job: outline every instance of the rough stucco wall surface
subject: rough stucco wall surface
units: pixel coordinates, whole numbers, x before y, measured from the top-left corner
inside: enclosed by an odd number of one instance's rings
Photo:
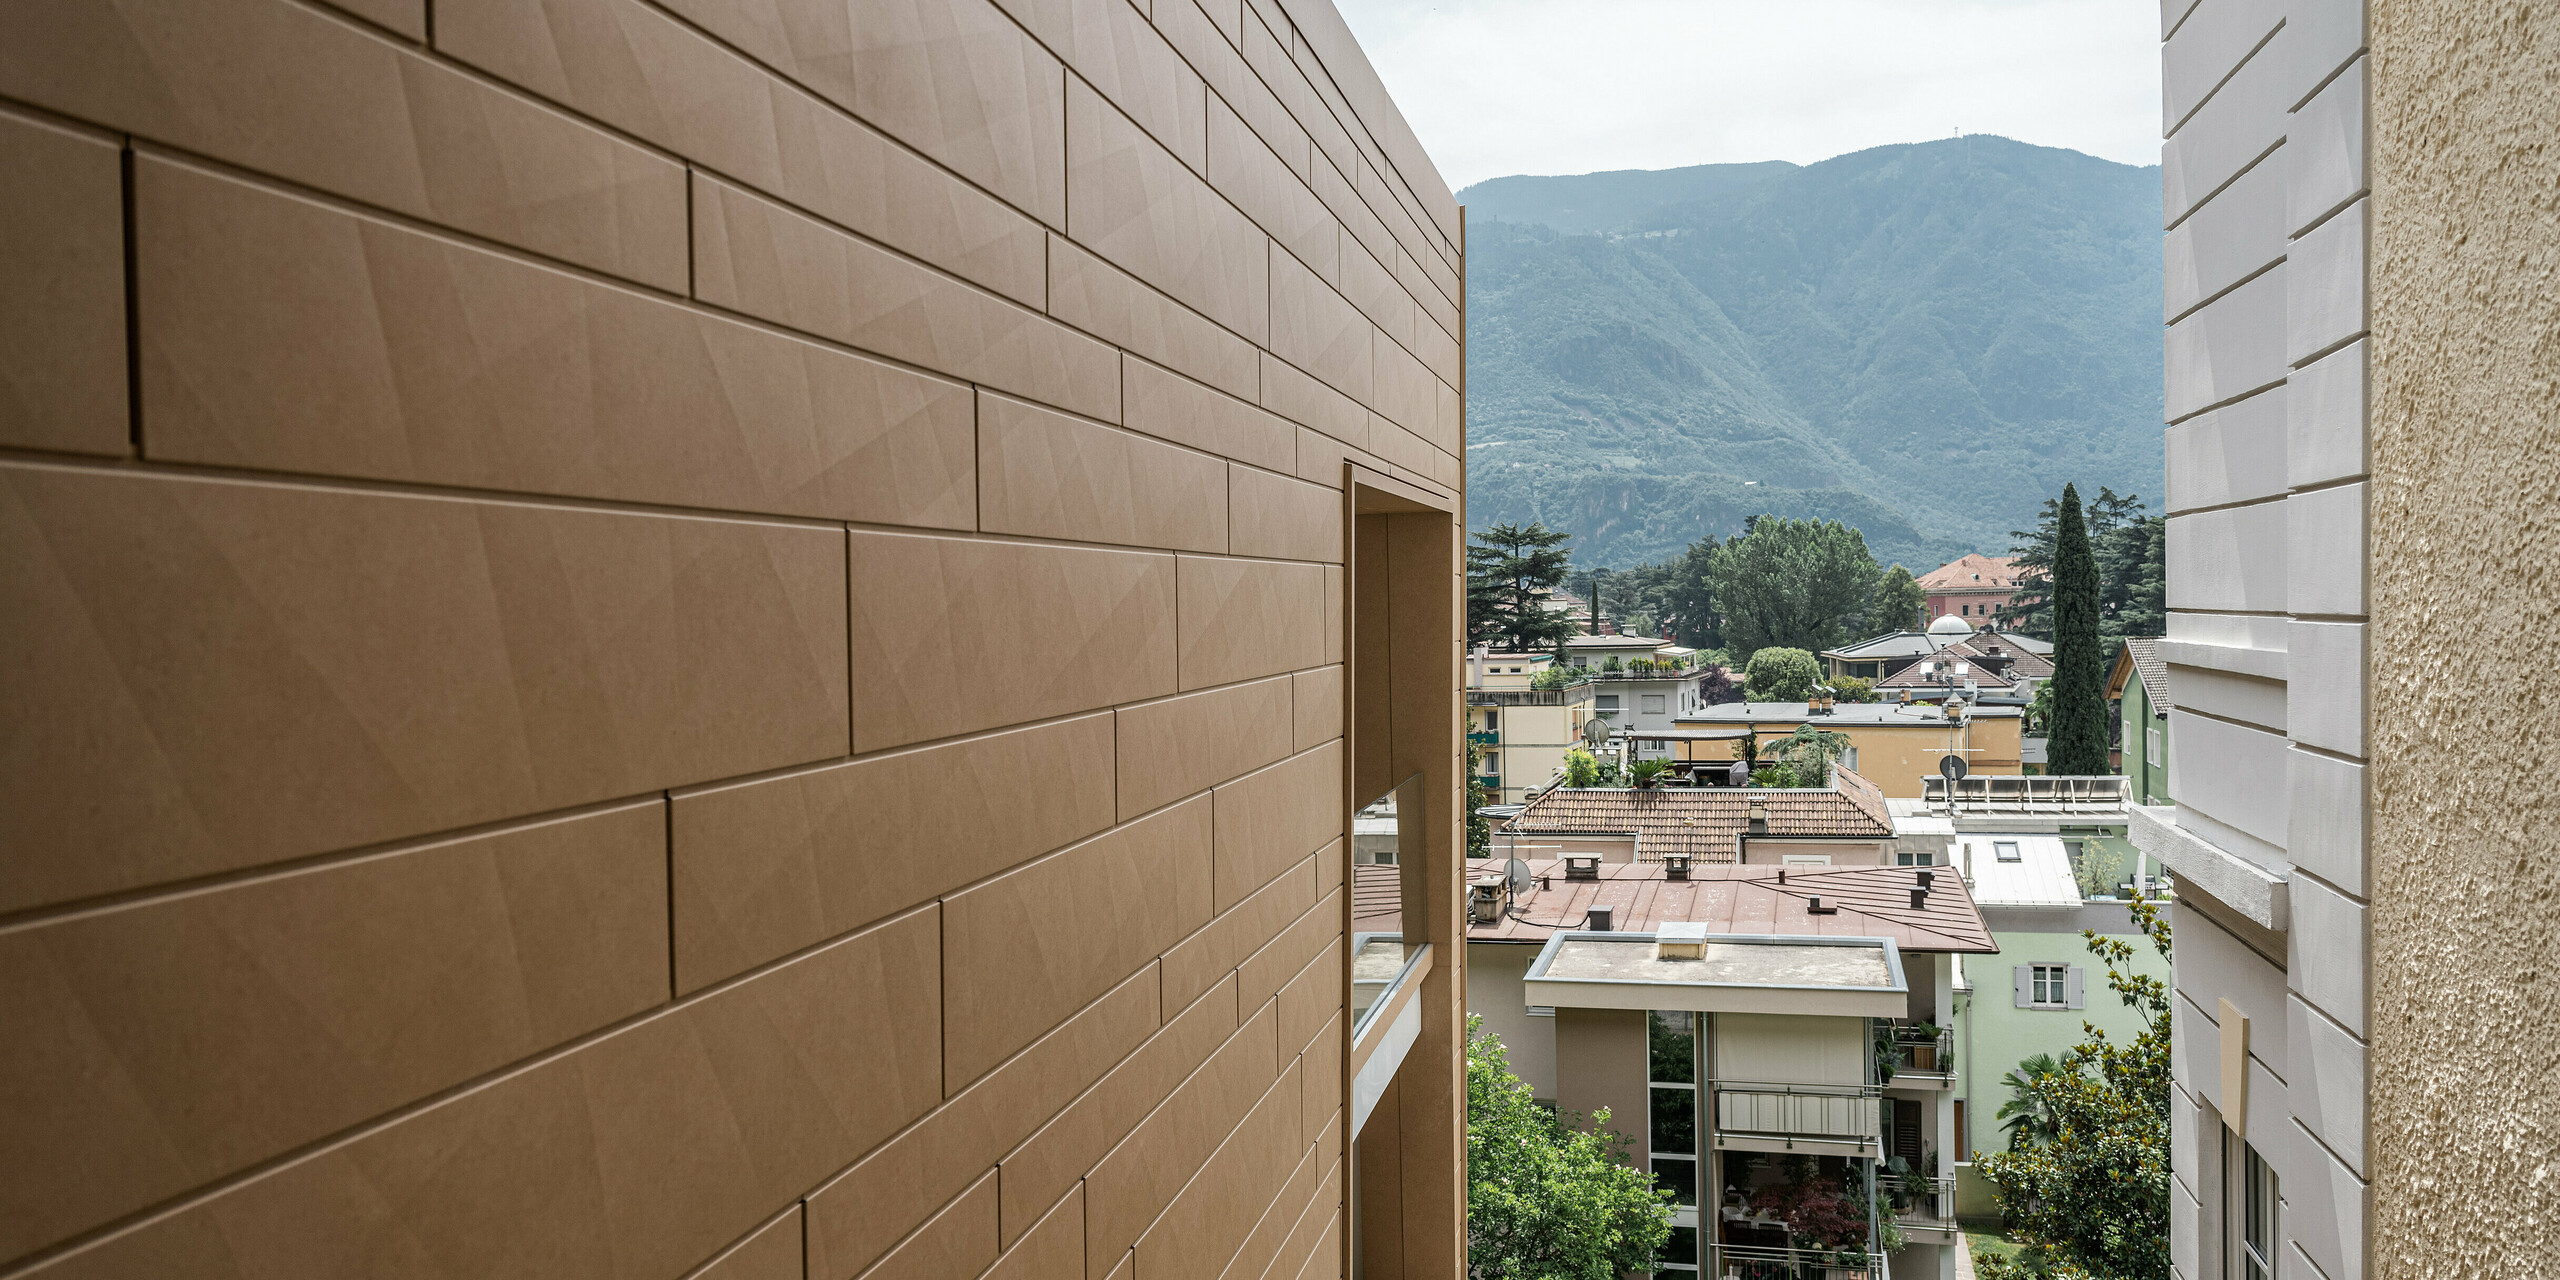
[[[2540,1275],[2560,1234],[2560,1061],[2551,1036],[2560,1005],[2560,798],[2549,785],[2560,764],[2560,728],[2542,649],[2560,622],[2560,260],[2560,4],[2473,0],[2377,1],[2371,6],[2373,214],[2370,276],[2373,330],[2370,689],[2438,691],[2422,698],[2377,697],[2372,712],[2372,1275],[2377,1277]]]

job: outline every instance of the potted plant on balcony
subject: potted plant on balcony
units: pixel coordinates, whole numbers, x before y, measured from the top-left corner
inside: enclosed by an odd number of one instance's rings
[[[1631,767],[1632,785],[1639,789],[1655,789],[1661,787],[1665,776],[1670,768],[1670,761],[1658,759],[1636,760]]]

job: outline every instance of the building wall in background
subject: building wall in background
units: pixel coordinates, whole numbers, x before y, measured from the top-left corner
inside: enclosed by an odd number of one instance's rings
[[[861,0],[738,7],[693,0],[41,0],[0,23],[0,704],[0,1079],[0,1267],[15,1275],[678,1277],[916,1275],[1334,1276],[1342,1267],[1345,462],[1453,499],[1462,483],[1461,215],[1327,0]]]
[[[2544,633],[2560,607],[2560,537],[2550,522],[2560,483],[2560,150],[2560,15],[2549,8],[2444,2],[2375,4],[2372,22],[2371,158],[2373,688],[2408,691],[2422,671],[2452,663],[2464,677],[2428,698],[2376,697],[2372,709],[2373,1135],[2372,1269],[2374,1276],[2515,1275],[2543,1271],[2559,1221],[2550,1198],[2508,1191],[2547,1177],[2560,1126],[2548,1048],[2536,1041],[2560,1005],[2548,984],[2514,977],[2560,948],[2555,847],[2560,801],[2538,782],[2560,757],[2547,682],[2534,680],[2517,638]],[[2443,768],[2452,753],[2485,739],[2497,742],[2489,769]],[[2440,578],[2449,552],[2463,565],[2457,591]]]

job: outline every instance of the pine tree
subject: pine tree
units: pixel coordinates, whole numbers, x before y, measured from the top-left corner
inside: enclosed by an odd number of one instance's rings
[[[2066,484],[2058,515],[2051,580],[2055,640],[2051,714],[2047,750],[2049,774],[2090,776],[2107,774],[2108,720],[2104,698],[2104,657],[2100,645],[2099,576],[2076,487]]]
[[[1577,632],[1574,621],[1547,609],[1543,594],[1563,583],[1570,569],[1569,534],[1533,523],[1524,527],[1505,523],[1480,532],[1467,550],[1469,643],[1489,642],[1498,650],[1527,653],[1559,648],[1563,640]]]

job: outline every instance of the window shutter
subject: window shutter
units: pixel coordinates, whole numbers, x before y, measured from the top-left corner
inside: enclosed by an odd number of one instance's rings
[[[2031,988],[2032,978],[2032,967],[2025,965],[2013,966],[2014,1007],[2027,1008],[2032,1004]]]
[[[2079,1010],[2085,1008],[2084,977],[2084,970],[2079,966],[2068,967],[2066,978],[2066,1001],[2068,1009]]]

